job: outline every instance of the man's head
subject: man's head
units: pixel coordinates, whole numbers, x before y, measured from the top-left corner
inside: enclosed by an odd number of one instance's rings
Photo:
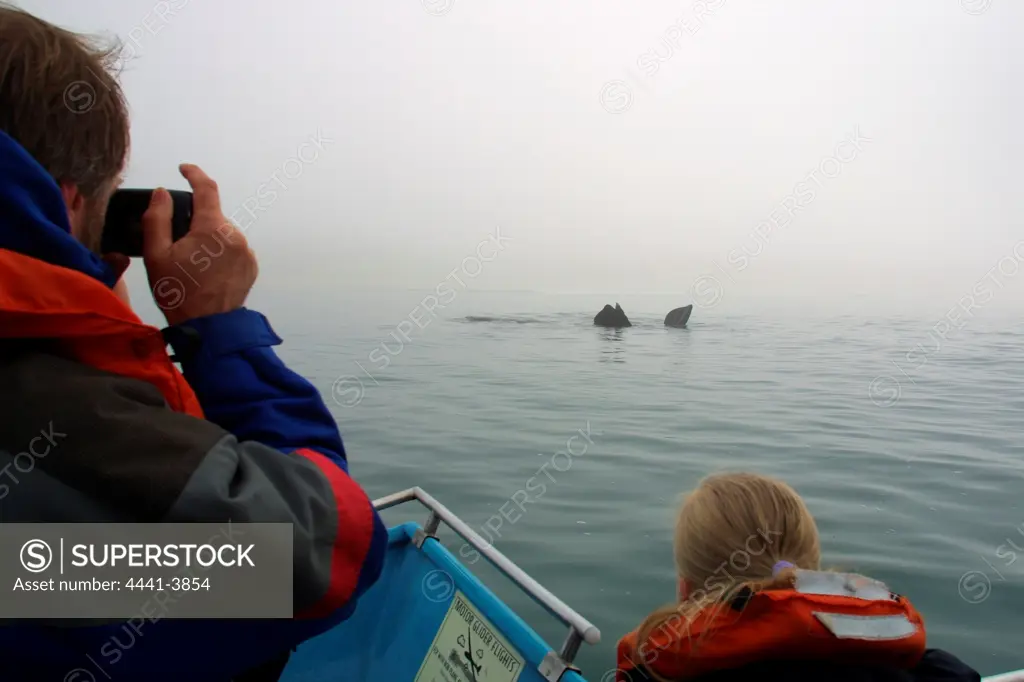
[[[118,55],[118,47],[104,49],[92,39],[59,28],[0,1],[0,128],[23,146],[54,178],[60,186],[67,206],[73,234],[89,249],[98,253],[107,201],[120,182],[129,147],[129,121],[127,105],[114,73]]]

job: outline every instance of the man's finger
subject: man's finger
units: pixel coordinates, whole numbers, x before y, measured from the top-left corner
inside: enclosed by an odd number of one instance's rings
[[[149,207],[142,217],[143,241],[143,257],[147,259],[164,254],[169,250],[173,242],[172,223],[173,204],[169,193],[161,187],[153,191]]]
[[[197,214],[201,212],[214,212],[220,215],[221,207],[217,183],[197,166],[190,164],[183,164],[178,168],[191,186],[193,194],[193,213]]]

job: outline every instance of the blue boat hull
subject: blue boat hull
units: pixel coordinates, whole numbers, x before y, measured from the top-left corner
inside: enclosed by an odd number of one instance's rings
[[[475,679],[479,682],[541,682],[546,679],[538,669],[554,649],[460,563],[455,556],[434,539],[417,548],[413,540],[419,524],[407,523],[390,529],[388,549],[382,577],[361,599],[353,616],[335,628],[299,646],[285,670],[280,682],[312,682],[370,680],[394,682],[443,682],[447,679]],[[481,668],[470,670],[470,663],[456,660],[456,653],[464,657],[462,631],[458,630],[459,646],[449,646],[455,632],[452,627],[465,626],[468,621],[477,625],[466,628],[469,639],[467,650],[475,652]],[[585,682],[584,678],[571,668],[560,675],[563,682]]]

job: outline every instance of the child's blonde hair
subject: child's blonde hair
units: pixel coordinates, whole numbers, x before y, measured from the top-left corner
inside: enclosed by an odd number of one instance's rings
[[[678,576],[686,581],[690,592],[678,603],[665,606],[648,616],[638,629],[634,659],[638,663],[651,663],[658,651],[644,650],[649,638],[659,630],[676,636],[689,636],[689,625],[700,611],[710,609],[713,618],[745,590],[757,591],[792,587],[795,577],[794,568],[785,568],[773,578],[773,567],[780,561],[788,562],[798,569],[820,570],[820,549],[818,531],[814,520],[803,501],[792,487],[777,479],[752,473],[729,473],[709,476],[685,499],[678,513],[674,542],[674,553]],[[659,680],[665,679],[650,671]]]

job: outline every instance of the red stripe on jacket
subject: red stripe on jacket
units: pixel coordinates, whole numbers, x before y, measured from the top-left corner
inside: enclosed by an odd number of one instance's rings
[[[348,602],[357,585],[364,560],[369,552],[374,528],[372,504],[364,491],[335,463],[321,453],[305,448],[294,451],[315,464],[329,482],[334,495],[337,514],[337,533],[334,542],[331,560],[329,585],[327,591],[317,603],[297,614],[294,618],[313,619],[326,617]]]

